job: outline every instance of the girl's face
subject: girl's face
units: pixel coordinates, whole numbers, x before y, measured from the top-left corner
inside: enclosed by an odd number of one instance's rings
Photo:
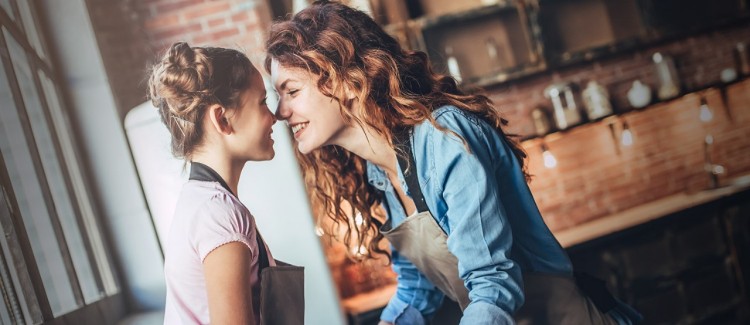
[[[251,87],[246,90],[241,94],[239,107],[228,112],[227,116],[233,132],[227,140],[230,149],[234,157],[240,157],[245,160],[258,161],[272,159],[275,153],[273,146],[274,141],[271,137],[272,131],[272,126],[276,121],[274,116],[266,105],[266,93],[261,75],[256,69],[250,81]]]
[[[317,77],[303,69],[283,67],[274,59],[271,66],[271,77],[275,88],[279,95],[278,109],[276,114],[278,119],[285,120],[291,129],[297,142],[299,151],[306,154],[317,148],[327,145],[341,144],[345,133],[349,128],[342,117],[339,103],[333,98],[325,96],[317,87]]]

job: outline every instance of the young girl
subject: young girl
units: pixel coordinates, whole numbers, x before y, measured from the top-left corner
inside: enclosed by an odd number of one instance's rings
[[[165,274],[167,285],[165,324],[260,324],[260,267],[274,263],[270,253],[257,232],[254,218],[237,197],[237,187],[242,169],[247,161],[261,161],[273,158],[274,152],[271,127],[277,121],[266,105],[266,94],[261,76],[245,55],[235,50],[209,47],[191,47],[185,43],[174,43],[158,64],[154,66],[149,82],[150,96],[170,134],[173,154],[190,162],[190,179],[182,188],[165,248]]]
[[[335,2],[317,1],[291,19],[272,26],[267,46],[266,67],[280,96],[277,117],[286,121],[293,131],[308,186],[317,205],[341,224],[352,225],[348,217],[361,212],[363,223],[361,227],[349,226],[345,240],[371,238],[369,252],[378,252],[378,241],[385,236],[391,242],[393,267],[398,276],[398,290],[381,314],[382,324],[426,324],[438,311],[445,295],[458,303],[462,311],[461,324],[511,324],[517,321],[538,324],[627,324],[639,316],[627,307],[609,298],[599,302],[582,295],[574,280],[571,264],[565,252],[544,223],[528,187],[524,164],[525,153],[501,129],[507,122],[499,117],[486,96],[464,94],[453,79],[434,73],[424,53],[405,51],[366,14]],[[373,214],[381,204],[388,214],[384,225]],[[341,207],[345,200],[354,211],[343,211]],[[442,317],[431,320],[434,325],[447,321]]]

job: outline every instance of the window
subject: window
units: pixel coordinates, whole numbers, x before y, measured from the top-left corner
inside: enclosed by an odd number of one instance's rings
[[[118,293],[119,289],[108,258],[86,187],[67,115],[60,99],[54,68],[50,63],[35,16],[34,2],[23,0],[0,0],[0,136],[0,183],[3,195],[0,199],[0,229],[6,236],[0,236],[0,293],[3,302],[0,306],[0,324],[28,323],[36,324],[49,321]]]

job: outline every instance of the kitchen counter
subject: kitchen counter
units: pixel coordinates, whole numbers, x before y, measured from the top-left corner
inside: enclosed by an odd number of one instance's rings
[[[396,291],[396,284],[385,286],[366,293],[359,294],[349,298],[342,300],[342,305],[347,314],[356,315],[364,313],[384,307],[395,293]]]
[[[667,196],[632,208],[560,231],[553,233],[563,247],[566,248],[642,224],[696,206],[738,193],[750,187],[750,174],[735,178],[724,186],[715,189],[705,190],[693,193],[683,192]]]

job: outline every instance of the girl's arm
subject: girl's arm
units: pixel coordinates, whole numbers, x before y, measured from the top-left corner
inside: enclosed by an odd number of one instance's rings
[[[253,309],[250,269],[252,253],[245,243],[237,242],[230,242],[219,247],[209,253],[203,262],[211,324],[255,324],[255,317]]]

